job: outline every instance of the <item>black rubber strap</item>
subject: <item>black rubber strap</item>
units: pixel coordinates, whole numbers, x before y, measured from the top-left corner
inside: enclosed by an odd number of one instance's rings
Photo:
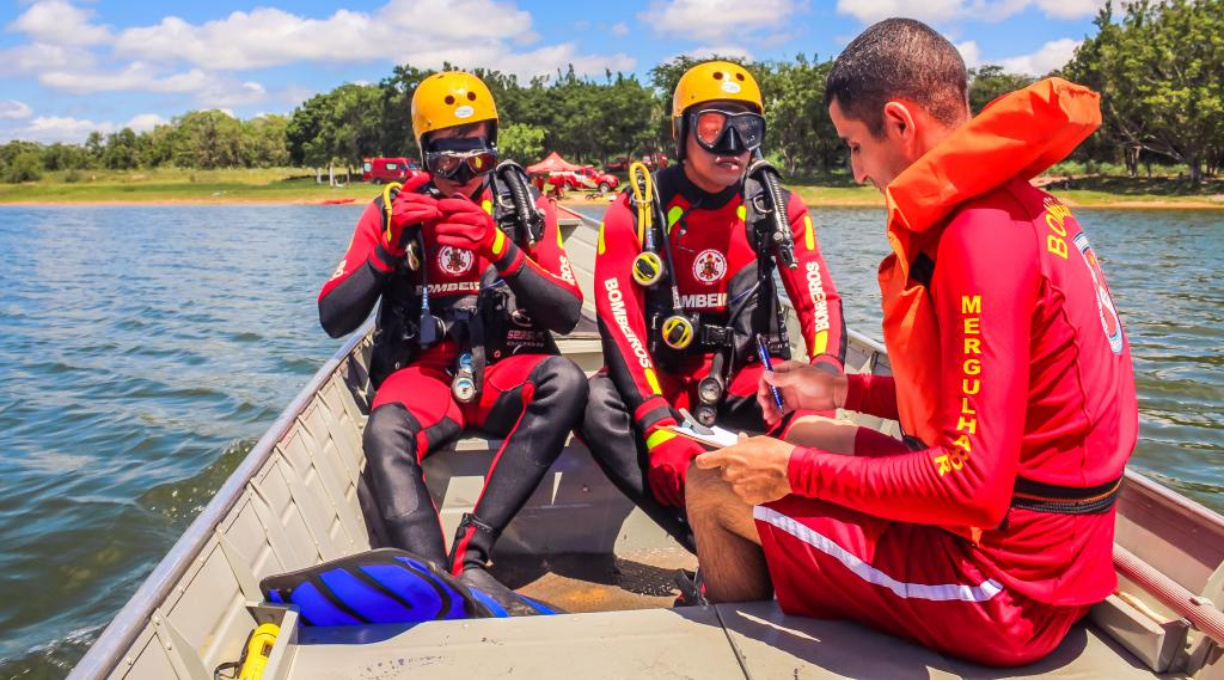
[[[1113,507],[1121,490],[1124,477],[1120,477],[1105,483],[1091,487],[1072,487],[1039,482],[1021,477],[1017,477],[1011,503],[1012,507],[1033,511],[1060,514],[1100,514],[1106,512]]]

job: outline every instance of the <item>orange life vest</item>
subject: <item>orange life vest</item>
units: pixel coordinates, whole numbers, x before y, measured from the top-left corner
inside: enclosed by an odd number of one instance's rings
[[[999,187],[1015,178],[1030,179],[1064,158],[1100,126],[1099,94],[1059,78],[1049,78],[999,98],[908,168],[886,187],[888,240],[894,252],[881,263],[878,276],[883,299],[883,332],[895,381],[898,409],[903,430],[931,447],[938,444],[939,385],[943,368],[940,355],[939,325],[926,284],[912,277],[912,266],[923,254],[933,262],[946,217],[961,203]]]

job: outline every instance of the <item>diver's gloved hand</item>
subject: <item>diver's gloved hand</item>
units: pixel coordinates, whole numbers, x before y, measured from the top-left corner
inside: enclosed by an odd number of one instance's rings
[[[427,222],[439,219],[442,215],[438,208],[438,200],[431,196],[402,189],[393,199],[390,220],[384,232],[384,246],[388,253],[397,257],[404,256],[406,248],[404,233],[407,228]]]
[[[482,207],[466,197],[453,197],[440,200],[437,204],[442,216],[436,228],[437,241],[441,244],[470,250],[490,260],[496,259],[493,249],[497,233],[497,227],[491,215]]]
[[[652,492],[661,503],[675,507],[684,507],[684,488],[688,466],[694,458],[704,452],[704,448],[692,440],[674,434],[670,438],[650,448],[649,466],[647,480]]]

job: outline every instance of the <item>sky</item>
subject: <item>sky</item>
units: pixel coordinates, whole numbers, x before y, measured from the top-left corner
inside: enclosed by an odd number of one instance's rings
[[[645,76],[651,67],[678,55],[735,55],[759,60],[792,58],[801,53],[823,59],[835,54],[867,25],[889,16],[907,16],[928,22],[956,44],[970,67],[997,63],[1013,71],[1041,74],[1063,65],[1083,38],[1094,32],[1092,21],[1104,0],[623,0],[607,3],[589,0],[375,0],[363,5],[331,0],[275,0],[160,3],[123,0],[0,0],[0,111],[0,141],[81,142],[90,131],[147,130],[189,110],[219,108],[244,119],[266,113],[288,113],[306,98],[348,82],[379,82],[399,62],[432,69],[447,61],[465,67],[490,67],[525,77],[553,73],[572,64],[579,73],[602,77],[606,69]]]

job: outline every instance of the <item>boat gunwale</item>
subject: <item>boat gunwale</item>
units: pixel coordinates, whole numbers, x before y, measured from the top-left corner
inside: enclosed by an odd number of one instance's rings
[[[211,500],[154,568],[120,611],[114,616],[98,638],[69,674],[68,679],[103,677],[114,670],[123,656],[130,652],[131,646],[159,606],[163,603],[242,496],[247,485],[271,457],[277,445],[293,426],[298,418],[350,355],[369,337],[375,321],[371,315],[315,373],[269,427],[242,461],[227,478]]]

